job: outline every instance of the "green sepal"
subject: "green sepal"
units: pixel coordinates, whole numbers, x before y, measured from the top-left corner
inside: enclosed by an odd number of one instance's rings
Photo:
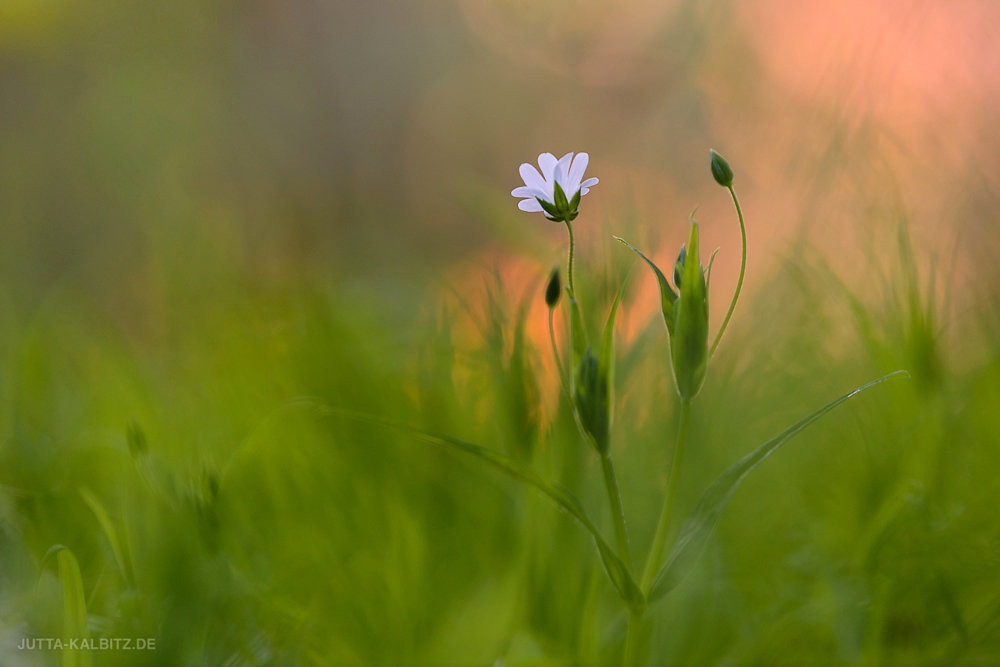
[[[578,209],[582,194],[582,189],[578,189],[572,198],[569,203],[569,210],[572,211],[573,216],[575,217]]]
[[[543,209],[549,219],[557,222],[562,221],[560,213],[556,206],[539,197],[535,197]]]
[[[706,277],[706,290],[710,289],[710,282],[713,264],[721,248],[718,248],[712,253],[709,264],[707,268]]]
[[[556,181],[554,184],[554,199],[555,207],[557,208],[561,215],[565,215],[571,211],[567,197],[560,184]]]
[[[657,278],[660,289],[661,303],[661,308],[668,333],[673,334],[674,318],[672,312],[673,307],[678,298],[677,294],[670,285],[665,276],[658,266],[648,258],[640,251],[628,242],[620,237],[613,237],[617,240],[635,252],[639,257],[645,261],[654,272]]]

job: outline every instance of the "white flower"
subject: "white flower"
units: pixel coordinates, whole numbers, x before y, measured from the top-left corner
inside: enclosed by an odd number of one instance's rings
[[[518,205],[519,209],[529,212],[543,212],[548,219],[555,221],[572,221],[577,215],[580,196],[587,194],[590,188],[599,182],[597,178],[582,180],[589,161],[588,153],[568,153],[558,160],[550,153],[542,153],[538,159],[540,171],[527,162],[520,165],[519,172],[525,185],[514,189],[511,194],[515,197],[522,198]]]

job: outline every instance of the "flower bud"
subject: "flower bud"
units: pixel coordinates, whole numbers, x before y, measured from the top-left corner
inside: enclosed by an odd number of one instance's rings
[[[711,169],[713,177],[718,184],[724,187],[732,187],[734,176],[731,168],[725,159],[714,150],[710,150],[711,156]]]
[[[561,284],[559,271],[558,267],[553,267],[548,282],[545,293],[545,300],[549,309],[553,308],[557,305],[561,291]]]
[[[673,273],[673,280],[675,285],[678,289],[681,287],[682,277],[686,255],[686,245],[682,245],[681,249],[676,260]]]
[[[707,366],[708,352],[708,301],[705,274],[699,258],[699,231],[697,223],[693,223],[686,252],[682,252],[675,270],[675,277],[679,290],[678,298],[671,308],[673,323],[670,333],[671,360],[677,390],[682,400],[691,400],[697,395],[703,383]]]
[[[607,455],[610,439],[610,384],[608,371],[588,347],[577,367],[574,378],[574,402],[580,425],[600,454]]]

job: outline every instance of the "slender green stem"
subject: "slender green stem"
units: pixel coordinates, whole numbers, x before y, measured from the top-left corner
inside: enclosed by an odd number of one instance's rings
[[[642,610],[630,610],[629,614],[626,638],[625,642],[623,659],[622,663],[623,667],[630,667],[637,664],[637,657],[638,645],[640,641],[641,629],[644,614]]]
[[[548,321],[549,335],[554,361],[558,371],[561,386],[568,399],[572,401],[572,397],[569,393],[569,387],[556,343],[554,332],[554,308],[549,308]]]
[[[647,592],[658,569],[662,563],[663,551],[669,530],[673,503],[675,498],[680,468],[686,443],[690,416],[690,400],[682,400],[677,439],[674,452],[669,471],[667,489],[664,498],[664,502],[649,554],[644,569],[640,586],[643,592]]]
[[[619,556],[624,564],[631,569],[631,559],[629,553],[624,513],[618,486],[610,455],[606,454],[601,456],[604,479],[614,526]]]
[[[730,185],[728,189],[735,205],[739,220],[742,240],[742,252],[740,272],[738,282],[729,309],[712,345],[709,352],[709,359],[713,356],[727,327],[736,306],[742,287],[745,273],[747,254],[747,241],[745,224],[740,204],[733,187]]]
[[[569,235],[568,275],[568,282],[569,292],[571,296],[575,296],[574,271],[574,246],[575,244],[573,231],[571,223],[568,221],[565,222]]]

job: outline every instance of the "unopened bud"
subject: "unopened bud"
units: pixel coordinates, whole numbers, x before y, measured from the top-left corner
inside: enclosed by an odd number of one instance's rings
[[[684,269],[685,259],[687,254],[686,245],[682,245],[681,249],[676,260],[673,273],[673,280],[676,287],[680,290]]]
[[[734,178],[733,171],[725,159],[714,150],[710,150],[711,156],[711,168],[712,174],[716,182],[720,185],[727,188],[732,186]]]
[[[607,453],[610,439],[610,390],[608,369],[605,369],[589,347],[580,361],[575,373],[574,390],[574,401],[580,425],[591,440],[597,451],[603,455]]]
[[[692,224],[691,233],[680,272],[679,296],[672,308],[674,323],[670,341],[672,366],[677,389],[681,399],[690,400],[697,395],[704,380],[707,365],[708,351],[707,343],[708,333],[708,302],[706,280],[699,256],[699,232],[697,224]]]
[[[548,282],[545,293],[545,300],[549,309],[553,308],[557,305],[561,291],[561,284],[559,271],[558,267],[553,267]]]

